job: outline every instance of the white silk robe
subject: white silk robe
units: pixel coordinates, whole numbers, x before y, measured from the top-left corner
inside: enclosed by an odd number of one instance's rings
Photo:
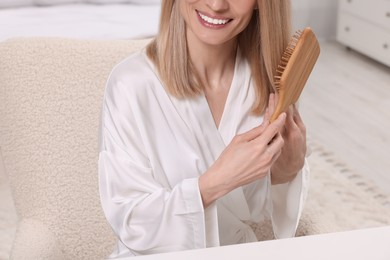
[[[258,222],[266,218],[271,218],[276,237],[283,238],[294,236],[307,192],[309,169],[307,163],[294,180],[286,184],[271,186],[270,176],[243,187],[237,188],[204,210],[198,184],[198,178],[211,166],[235,135],[245,132],[261,124],[263,117],[251,115],[251,108],[255,98],[248,63],[237,53],[234,76],[219,127],[217,128],[204,95],[191,99],[178,99],[168,94],[157,76],[156,70],[144,52],[139,52],[126,59],[115,67],[108,80],[103,101],[100,135],[99,174],[99,181],[102,206],[108,221],[118,237],[118,243],[110,258],[140,255],[201,248],[256,241],[254,231],[242,221]]]

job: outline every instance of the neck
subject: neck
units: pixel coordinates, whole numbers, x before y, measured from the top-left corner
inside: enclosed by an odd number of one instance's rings
[[[217,89],[226,86],[226,79],[231,78],[234,72],[234,68],[237,49],[237,44],[235,40],[230,41],[221,45],[209,45],[200,42],[195,39],[191,39],[191,35],[188,38],[188,47],[190,58],[195,69],[199,76],[205,90],[210,89]]]

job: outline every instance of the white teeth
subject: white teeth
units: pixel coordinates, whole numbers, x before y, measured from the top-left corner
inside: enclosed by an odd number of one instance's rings
[[[225,24],[229,22],[229,19],[214,19],[204,15],[200,13],[199,14],[202,19],[203,20],[211,24],[216,25],[221,25]]]

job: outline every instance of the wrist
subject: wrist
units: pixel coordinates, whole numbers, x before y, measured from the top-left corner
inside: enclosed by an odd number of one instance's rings
[[[199,188],[204,208],[206,208],[209,206],[218,199],[225,195],[226,194],[230,191],[223,183],[219,181],[218,174],[217,172],[209,170],[201,176],[199,178]]]
[[[284,173],[276,169],[274,168],[276,167],[272,167],[270,176],[271,178],[271,185],[273,185],[284,184],[292,181],[297,175],[299,171],[290,173]]]

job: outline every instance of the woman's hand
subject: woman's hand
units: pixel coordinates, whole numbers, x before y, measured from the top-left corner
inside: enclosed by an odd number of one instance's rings
[[[242,134],[235,136],[232,141],[225,149],[216,161],[199,179],[199,186],[203,202],[205,208],[217,199],[238,187],[248,184],[254,181],[265,177],[269,172],[272,166],[279,156],[284,143],[283,139],[280,134],[285,124],[286,114],[282,113],[272,124],[267,120],[263,121],[262,125]],[[270,113],[266,112],[267,119]]]
[[[280,134],[285,142],[280,155],[271,168],[271,180],[272,184],[280,184],[288,182],[294,179],[297,174],[303,167],[306,153],[306,128],[301,118],[296,105],[291,105],[286,113],[287,116],[284,127],[281,129]],[[274,108],[277,103],[277,96],[271,95],[270,100],[269,108],[272,114]]]

